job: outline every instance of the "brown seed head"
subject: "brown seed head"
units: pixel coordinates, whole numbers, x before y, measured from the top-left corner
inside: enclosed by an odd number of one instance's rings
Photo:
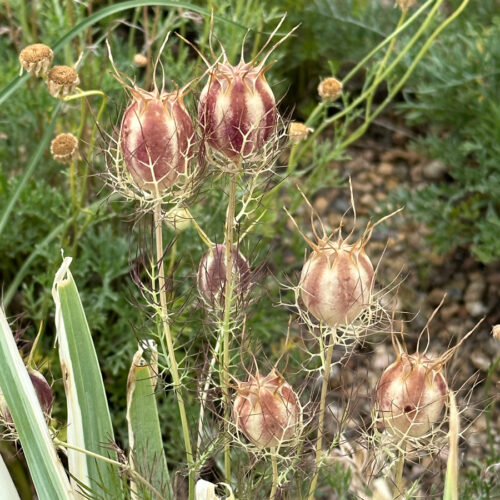
[[[21,74],[24,68],[29,73],[37,77],[45,75],[53,60],[53,52],[50,47],[44,44],[33,44],[24,48],[19,55],[19,59],[21,66]]]
[[[500,341],[500,324],[496,324],[498,325],[494,325],[492,329],[492,334],[494,338],[498,341]]]
[[[384,370],[377,387],[377,409],[388,431],[399,438],[404,436],[415,437],[420,437],[428,433],[434,424],[438,422],[448,394],[448,387],[445,379],[435,361],[417,353],[412,355],[401,353],[393,364]]]
[[[233,406],[233,413],[235,425],[254,445],[260,448],[272,448],[284,446],[299,433],[302,421],[302,410],[297,396],[292,388],[274,368],[266,377],[259,374],[250,377],[248,381],[238,383],[237,394]]]
[[[296,144],[306,139],[309,133],[314,130],[308,127],[304,123],[300,122],[291,122],[288,127],[288,134],[289,138],[292,143]]]
[[[72,94],[80,82],[77,71],[73,68],[68,66],[54,66],[49,72],[47,76],[47,81],[49,93],[56,98],[60,99],[68,95]]]
[[[411,7],[416,3],[416,0],[396,0],[396,4],[398,5],[401,10],[406,10]]]
[[[70,133],[63,133],[58,135],[52,140],[51,145],[51,153],[54,159],[55,160],[60,163],[70,163],[78,154],[78,141],[76,137]]]
[[[318,86],[318,93],[324,102],[330,102],[336,100],[342,93],[343,86],[341,82],[337,79],[333,77],[328,77],[321,81]]]
[[[142,54],[139,53],[135,54],[133,59],[134,63],[137,67],[142,68],[146,66],[147,64],[147,58]]]

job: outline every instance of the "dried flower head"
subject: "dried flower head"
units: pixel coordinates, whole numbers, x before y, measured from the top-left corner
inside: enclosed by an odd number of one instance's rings
[[[413,6],[416,2],[416,0],[396,0],[396,3],[399,7],[403,11],[408,9]]]
[[[496,324],[498,325],[494,325],[492,329],[492,334],[495,339],[499,341],[500,341],[500,324]]]
[[[43,412],[46,416],[50,416],[53,402],[53,395],[51,387],[41,373],[36,370],[28,369],[28,373]],[[12,424],[13,420],[2,391],[0,389],[0,417],[3,422],[8,424]]]
[[[142,55],[144,54],[136,53],[138,54],[135,54],[133,59],[134,63],[137,67],[142,68],[146,66],[148,61],[146,56]]]
[[[77,71],[73,67],[67,66],[54,66],[49,70],[47,77],[47,82],[49,93],[54,97],[60,99],[65,97],[73,93],[80,82]]]
[[[57,162],[65,164],[69,163],[78,156],[78,140],[73,134],[69,133],[61,133],[54,138],[51,143],[50,151],[52,156]]]
[[[324,102],[330,102],[336,100],[342,93],[343,86],[341,82],[337,79],[333,77],[328,77],[321,81],[318,86],[318,93]]]
[[[50,47],[44,44],[36,43],[38,44],[33,44],[26,47],[19,53],[19,61],[21,65],[21,75],[23,70],[23,69],[32,75],[38,77],[45,76],[53,60],[53,52]]]
[[[197,277],[197,284],[200,295],[207,306],[213,308],[217,308],[223,306],[224,302],[226,282],[226,248],[224,244],[215,244],[211,251],[207,252],[202,258],[199,265]],[[243,255],[234,246],[232,263],[233,273],[233,296],[243,298],[248,291],[250,286],[251,275],[249,264]]]
[[[441,361],[432,360],[423,355],[417,354],[409,355],[403,352],[399,354],[397,360],[384,370],[377,387],[377,409],[387,430],[398,437],[420,437],[428,433],[439,420],[448,395],[448,387],[445,379],[441,371],[442,365]]]
[[[233,406],[233,414],[236,427],[258,448],[274,448],[284,446],[299,434],[302,423],[302,409],[297,396],[291,387],[279,373],[274,369],[265,377],[257,372],[256,376],[251,376],[247,382],[238,382],[237,394]]]
[[[309,133],[314,130],[308,127],[304,123],[300,122],[290,122],[288,129],[288,137],[292,143],[296,144],[306,139]]]

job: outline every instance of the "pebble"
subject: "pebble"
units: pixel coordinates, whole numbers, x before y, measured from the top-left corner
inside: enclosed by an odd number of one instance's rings
[[[470,275],[471,281],[467,287],[464,297],[465,302],[477,302],[481,301],[483,295],[486,288],[486,283],[482,276],[478,276],[476,272]]]
[[[470,358],[472,363],[474,367],[484,372],[488,372],[491,362],[491,361],[484,353],[481,349],[475,349],[471,354]]]
[[[446,292],[443,289],[439,288],[435,288],[428,294],[427,298],[427,302],[432,306],[438,306],[443,298]]]
[[[382,162],[379,166],[378,171],[380,175],[385,176],[391,176],[394,172],[394,166],[390,163],[386,162]]]
[[[478,317],[484,315],[487,311],[487,309],[485,305],[481,302],[476,301],[474,302],[466,302],[465,306],[467,311],[470,315],[474,317]]]
[[[438,160],[433,160],[423,166],[422,172],[425,178],[432,180],[437,180],[441,178],[446,172],[448,168],[445,164]]]
[[[458,314],[460,310],[460,306],[455,303],[453,303],[448,306],[443,308],[440,313],[441,318],[445,321],[447,321],[453,317],[458,315]]]

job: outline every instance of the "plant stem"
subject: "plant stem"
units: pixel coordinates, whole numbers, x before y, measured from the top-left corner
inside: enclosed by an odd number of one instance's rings
[[[308,500],[313,500],[319,474],[320,463],[322,458],[322,449],[323,433],[326,404],[326,398],[331,370],[331,365],[334,346],[336,342],[336,329],[332,329],[330,342],[327,347],[326,355],[324,359],[324,373],[321,390],[320,404],[318,422],[318,429],[316,443],[315,447],[316,451],[314,473],[309,490]]]
[[[399,451],[399,457],[397,463],[396,462],[395,479],[394,481],[395,485],[393,495],[393,500],[402,499],[404,490],[403,483],[403,474],[405,458],[405,452],[406,444],[404,441],[401,443],[401,447]]]
[[[271,451],[272,473],[272,486],[270,496],[270,500],[274,499],[276,495],[278,487],[278,478],[279,480],[278,474],[277,455],[277,451],[274,447]]]
[[[230,348],[231,314],[231,310],[233,290],[233,261],[234,229],[236,198],[237,176],[236,172],[229,174],[229,195],[225,226],[225,261],[226,269],[225,298],[223,322],[223,354],[221,386],[223,395],[224,411],[224,429],[226,438],[224,451],[225,477],[227,483],[231,485],[231,465],[229,433],[230,405],[229,382]]]
[[[163,335],[166,341],[171,374],[174,384],[174,389],[180,414],[182,429],[189,472],[189,499],[194,499],[194,462],[190,439],[187,417],[185,408],[182,388],[180,380],[171,331],[168,316],[168,311],[166,290],[165,283],[165,272],[163,258],[164,249],[163,246],[163,233],[162,229],[163,225],[161,215],[161,202],[157,202],[154,211],[154,219],[156,242],[156,255],[158,266],[158,291],[160,296],[161,314],[161,318],[163,329]]]

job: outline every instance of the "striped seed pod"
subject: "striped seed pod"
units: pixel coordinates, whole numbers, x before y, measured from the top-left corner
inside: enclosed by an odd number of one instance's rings
[[[120,143],[126,167],[140,188],[158,194],[173,186],[186,170],[192,155],[194,140],[195,136],[191,118],[183,103],[183,96],[178,92],[169,93],[156,90],[150,92],[134,87],[131,91],[133,97],[123,116],[120,133]]]
[[[412,355],[401,353],[391,365],[385,369],[378,383],[376,397],[378,411],[387,430],[392,434],[400,438],[404,436],[415,437],[420,437],[428,433],[434,424],[438,422],[448,394],[448,386],[440,368],[441,364],[417,353]]]
[[[19,53],[19,61],[21,65],[21,74],[23,69],[32,75],[38,77],[45,76],[53,60],[53,51],[47,45],[38,43],[39,44],[33,44],[26,47]]]
[[[200,295],[205,303],[211,307],[216,308],[224,305],[226,280],[226,251],[225,244],[215,244],[211,251],[207,252],[202,258],[199,265],[197,277],[197,284]],[[233,296],[244,296],[250,287],[251,275],[249,264],[243,255],[234,247],[232,256],[233,278],[234,289],[233,290]]]
[[[265,377],[258,373],[254,376],[250,376],[248,382],[238,382],[237,394],[233,406],[234,425],[258,448],[273,448],[285,445],[299,433],[302,421],[302,409],[297,396],[292,388],[278,372],[274,369]]]
[[[43,412],[46,416],[50,416],[53,402],[53,395],[51,387],[41,373],[35,370],[28,369],[28,374],[33,385],[38,399]],[[5,423],[12,424],[13,420],[2,391],[0,389],[0,417]]]
[[[343,324],[351,323],[370,303],[374,277],[374,270],[371,262],[364,250],[364,245],[359,242],[352,245],[347,244],[343,241],[334,242],[327,240],[318,243],[303,267],[300,282],[300,288],[302,300],[308,311],[317,319],[333,327]]]
[[[201,94],[198,111],[199,120],[205,140],[215,150],[222,154],[228,159],[234,162],[240,161],[252,156],[260,151],[276,129],[277,121],[277,111],[274,95],[264,76],[265,69],[262,63],[256,66],[251,63],[246,63],[242,60],[238,65],[232,66],[225,58],[224,62],[216,63],[209,75],[209,79]]]

